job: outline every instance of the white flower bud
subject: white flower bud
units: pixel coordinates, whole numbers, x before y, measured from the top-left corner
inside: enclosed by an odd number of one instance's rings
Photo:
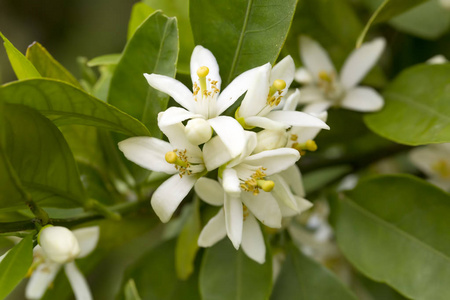
[[[254,153],[258,153],[263,151],[277,149],[286,146],[287,142],[288,136],[285,130],[270,130],[266,129],[261,131],[257,133],[257,145],[255,149],[254,148]]]
[[[195,118],[188,121],[186,126],[185,129],[185,133],[189,142],[190,142],[195,145],[199,145],[204,143],[210,140],[212,135],[212,130],[209,124],[205,119],[199,118]]]
[[[45,227],[40,231],[38,239],[40,245],[43,251],[48,258],[54,262],[62,264],[73,261],[80,253],[80,247],[77,239],[73,233],[68,229],[64,227],[56,226],[49,226]]]

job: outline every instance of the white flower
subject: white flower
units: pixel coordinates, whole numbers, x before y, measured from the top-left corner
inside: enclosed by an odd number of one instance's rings
[[[176,107],[170,107],[158,121],[160,127],[164,127],[190,119],[187,128],[190,128],[190,123],[197,118],[205,119],[208,125],[213,128],[216,133],[222,140],[226,148],[233,158],[238,155],[244,147],[245,139],[242,127],[234,118],[220,115],[228,108],[246,91],[248,86],[252,79],[253,70],[245,72],[232,81],[220,94],[221,80],[219,73],[219,68],[216,60],[212,53],[201,46],[196,46],[192,54],[191,61],[191,77],[193,85],[193,93],[180,82],[170,77],[156,74],[144,74],[148,82],[152,87],[169,95],[184,108]],[[190,134],[188,136],[192,143],[199,145],[207,141],[210,136],[204,135],[201,139]],[[200,131],[205,134],[206,128],[201,128]],[[204,122],[201,126],[206,127]]]
[[[34,256],[33,267],[37,267],[33,272],[26,288],[26,298],[32,300],[42,298],[49,285],[52,283],[59,270],[63,267],[71,285],[77,300],[90,300],[92,297],[89,287],[83,275],[77,267],[74,261],[76,259],[85,257],[91,253],[95,248],[98,242],[99,236],[99,227],[97,226],[82,228],[71,231],[62,227],[55,226],[53,227],[45,227],[41,230],[39,239],[42,246],[37,245],[34,249]]]
[[[384,100],[374,89],[357,85],[374,65],[380,56],[385,46],[385,40],[382,38],[377,38],[371,42],[365,43],[358,49],[354,50],[349,56],[345,62],[340,72],[339,77],[327,53],[317,42],[306,36],[302,36],[300,40],[300,54],[305,67],[298,70],[295,75],[297,81],[308,85],[301,89],[301,102],[304,104],[310,104],[303,110],[306,112],[321,112],[326,110],[331,106],[343,107],[347,109],[365,112],[377,111],[383,107]]]
[[[272,68],[270,64],[266,64],[256,69],[255,74],[255,78],[248,90],[239,108],[236,112],[236,118],[245,128],[258,127],[274,130],[286,129],[292,126],[317,127],[326,129],[330,129],[324,122],[310,115],[296,111],[286,111],[274,110],[280,103],[294,77],[295,67],[293,60],[290,56],[287,56]]]
[[[430,182],[447,191],[450,191],[450,143],[444,143],[440,144],[433,144],[411,150],[409,157],[413,164],[429,177]]]
[[[193,187],[197,179],[202,176],[205,169],[202,152],[199,147],[189,142],[185,133],[185,126],[181,123],[160,128],[167,137],[170,143],[151,137],[133,137],[120,142],[118,147],[124,154],[126,158],[142,167],[150,170],[174,175],[168,179],[156,189],[151,198],[151,204],[155,212],[162,222],[168,222],[180,203]],[[161,118],[165,113],[160,114]],[[211,153],[212,157],[216,154]]]
[[[447,58],[443,55],[441,53],[430,58],[426,61],[426,63],[431,64],[443,64],[448,63],[448,62]]]
[[[450,0],[441,0],[439,1],[441,5],[444,9],[450,10]]]

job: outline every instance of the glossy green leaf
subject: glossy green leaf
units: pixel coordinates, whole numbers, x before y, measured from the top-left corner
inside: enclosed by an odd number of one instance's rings
[[[42,206],[65,207],[81,206],[85,199],[85,194],[73,156],[61,133],[52,122],[34,110],[22,105],[5,104],[5,142],[4,147],[5,153],[26,190],[34,201]]]
[[[242,250],[236,250],[227,237],[220,242],[205,251],[200,272],[200,291],[203,299],[208,300],[212,299],[216,300],[241,299],[251,300],[255,299],[267,299],[271,293],[272,283],[272,265],[270,253],[266,253],[266,263],[260,264],[247,257]]]
[[[136,30],[145,19],[151,14],[155,12],[153,8],[142,2],[139,2],[134,4],[132,10],[128,26],[127,40],[131,39],[132,36]]]
[[[234,1],[232,5],[226,0],[209,1],[205,0],[190,0],[190,17],[195,43],[209,49],[216,57],[220,68],[220,72],[224,86],[241,73],[251,68],[259,66],[268,62],[274,63],[279,54],[288,33],[298,0],[279,0],[275,1],[259,0]]]
[[[140,297],[135,283],[133,279],[130,279],[127,283],[124,288],[125,298],[125,300],[141,300],[141,297]]]
[[[50,79],[34,79],[24,81],[16,82],[5,85],[0,88],[0,93],[6,103],[22,104],[34,108],[52,120],[58,126],[70,124],[79,124],[99,127],[123,133],[129,135],[149,135],[143,124],[112,106],[97,99],[89,95],[83,91],[71,85]]]
[[[121,56],[121,54],[106,54],[108,55],[103,55],[92,59],[87,62],[87,66],[90,67],[100,66],[107,65],[117,65],[120,60]]]
[[[149,129],[153,136],[159,136],[160,134],[157,124],[157,114],[167,108],[168,96],[150,87],[142,73],[155,73],[173,77],[175,73],[178,51],[178,42],[177,23],[175,18],[168,18],[158,11],[153,14],[144,21],[127,44],[113,76],[108,98],[108,102],[143,122]]]
[[[306,256],[302,253],[293,245],[288,246],[286,259],[283,264],[281,271],[274,286],[271,299],[276,300],[328,300],[332,294],[332,300],[355,300],[357,299],[349,289],[329,270],[317,262]]]
[[[379,112],[365,116],[364,121],[370,129],[379,135],[399,143],[410,145],[419,145],[431,143],[435,143],[450,142],[450,88],[449,84],[450,78],[450,65],[418,65],[403,71],[385,90],[383,94],[385,101],[385,107]]]
[[[15,246],[9,251],[0,263],[0,299],[4,299],[20,282],[26,275],[30,266],[31,266],[33,259],[33,234],[29,234],[28,236],[23,239]]]
[[[175,250],[175,242],[171,240],[160,245],[148,252],[132,265],[127,271],[126,279],[131,278],[135,281],[137,289],[142,299],[174,300],[178,299],[189,300],[195,300],[200,299],[198,292],[197,281],[197,276],[192,276],[186,281],[179,280],[176,275],[174,262]]]
[[[49,78],[57,79],[69,83],[73,85],[81,88],[79,83],[70,72],[66,69],[57,61],[51,55],[42,45],[37,42],[35,42],[29,46],[26,53],[26,58],[31,62],[41,75],[42,77]]]
[[[188,217],[177,239],[176,249],[175,254],[175,264],[178,277],[182,280],[186,280],[190,276],[194,270],[194,262],[198,249],[198,238],[200,234],[201,229],[201,225],[199,207],[199,202],[198,197],[189,208]]]
[[[372,279],[389,284],[408,298],[442,300],[450,298],[450,291],[448,287],[448,278],[450,278],[450,239],[448,239],[448,221],[450,217],[450,195],[424,181],[411,176],[402,175],[387,175],[361,181],[355,189],[339,196],[335,225],[338,244],[346,258],[361,272]]]
[[[5,49],[12,67],[18,79],[20,80],[32,78],[37,78],[41,77],[40,73],[36,69],[30,61],[18,50],[14,46],[0,31],[0,36],[3,40]]]

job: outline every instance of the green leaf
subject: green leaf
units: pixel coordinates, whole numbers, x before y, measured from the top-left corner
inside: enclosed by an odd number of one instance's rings
[[[131,14],[128,26],[127,40],[130,40],[132,36],[136,30],[147,17],[156,11],[153,8],[142,2],[138,2],[133,5]]]
[[[47,117],[54,121],[57,126],[72,124],[78,124],[94,126],[123,133],[129,135],[147,135],[149,134],[143,124],[112,106],[93,97],[81,90],[71,85],[50,79],[33,79],[24,81],[16,82],[5,85],[0,88],[0,94],[7,103],[21,104],[29,106],[39,111]]]
[[[241,249],[237,251],[226,237],[225,239],[205,251],[200,272],[200,291],[203,299],[206,300],[212,299],[216,300],[241,299],[251,300],[256,299],[267,299],[270,294],[272,286],[272,263],[270,254],[266,253],[266,263],[260,264],[247,257]]]
[[[195,43],[209,49],[217,57],[224,87],[234,78],[248,69],[262,65],[268,62],[274,63],[280,52],[290,27],[298,0],[277,0],[273,1],[259,0],[234,1],[232,6],[228,0],[209,1],[205,0],[190,0],[190,17]]]
[[[34,201],[42,206],[63,207],[74,207],[82,205],[85,199],[85,194],[80,180],[78,171],[72,154],[60,131],[56,128],[52,122],[34,110],[22,105],[5,104],[5,141],[4,148],[6,155],[26,190],[31,196]]]
[[[379,135],[399,143],[410,145],[419,145],[431,143],[435,143],[450,142],[450,85],[448,84],[450,80],[450,65],[419,65],[410,68],[402,72],[385,90],[383,94],[385,101],[385,107],[379,112],[365,116],[364,120],[367,126],[373,131]]]
[[[18,79],[20,80],[32,78],[37,78],[41,77],[40,73],[36,69],[30,61],[18,50],[14,46],[0,31],[0,37],[3,39],[5,48],[10,62],[13,69]]]
[[[71,84],[77,87],[81,88],[79,83],[67,69],[66,69],[57,61],[51,55],[42,45],[37,42],[35,42],[29,46],[26,53],[26,57],[34,66],[43,77],[48,78],[58,79]]]
[[[377,281],[385,282],[409,298],[441,300],[450,299],[450,292],[446,278],[450,278],[450,239],[448,239],[448,221],[450,217],[450,195],[424,181],[411,176],[387,175],[361,181],[355,189],[343,195],[340,195],[335,227],[338,244],[343,253],[352,264],[365,275]]]
[[[175,255],[175,264],[178,277],[182,280],[186,280],[190,276],[194,270],[194,262],[198,249],[198,238],[200,234],[201,229],[201,225],[199,209],[199,201],[198,197],[189,208],[188,217],[178,237],[176,246]]]
[[[175,18],[168,18],[158,11],[153,14],[144,21],[127,44],[113,76],[108,98],[108,102],[143,122],[149,129],[153,136],[160,136],[161,134],[157,125],[157,114],[167,108],[168,96],[150,87],[142,73],[155,73],[173,77],[175,73],[178,51],[178,38],[177,27]]]
[[[31,266],[33,259],[33,234],[29,234],[28,236],[23,239],[7,253],[3,260],[0,263],[0,299],[4,299],[20,282],[26,275],[30,266]]]
[[[88,67],[93,67],[107,65],[117,65],[120,60],[121,56],[121,54],[106,54],[108,55],[104,55],[97,57],[96,57],[88,61],[87,64]]]
[[[135,283],[133,279],[130,279],[125,286],[124,290],[125,294],[125,300],[141,300],[141,297],[140,297],[136,287]]]
[[[150,299],[167,300],[172,299],[195,300],[199,299],[197,283],[197,276],[191,276],[189,280],[183,281],[177,279],[174,262],[175,250],[175,242],[171,240],[160,245],[148,252],[143,256],[127,270],[127,274],[124,279],[132,278],[135,282],[138,290],[142,299]]]
[[[287,251],[287,256],[277,280],[275,284],[271,299],[278,300],[328,300],[332,294],[332,300],[355,300],[357,299],[349,289],[329,270],[315,261],[301,253],[294,245],[289,245]]]

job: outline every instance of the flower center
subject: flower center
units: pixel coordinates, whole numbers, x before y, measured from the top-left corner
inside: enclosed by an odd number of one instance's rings
[[[314,140],[307,140],[307,141],[303,143],[297,143],[298,137],[295,133],[290,136],[290,140],[294,143],[292,143],[291,147],[299,151],[301,155],[305,155],[307,150],[308,151],[313,152],[317,150],[318,147]]]
[[[286,83],[285,81],[281,79],[276,79],[278,80],[275,80],[271,87],[270,86],[269,93],[267,99],[267,104],[271,107],[279,105],[280,102],[282,97],[281,95],[282,91],[286,88]]]
[[[335,76],[334,72],[329,73],[325,71],[321,71],[318,75],[318,85],[321,90],[326,98],[334,102],[334,104],[338,105],[340,100],[342,99],[345,92],[343,88],[336,79],[336,74]]]
[[[261,189],[266,192],[271,192],[274,187],[274,182],[270,180],[265,180],[266,174],[263,172],[267,169],[266,168],[260,167],[252,174],[250,178],[242,182],[240,186],[242,190],[249,192],[251,192],[255,195],[259,195],[259,190]]]
[[[196,81],[193,84],[193,93],[194,101],[198,103],[197,113],[201,114],[207,118],[215,116],[216,112],[216,102],[217,96],[221,90],[217,87],[218,81],[206,77],[209,73],[209,67],[203,66],[197,69],[197,74],[199,77],[199,86]]]
[[[432,169],[436,172],[443,178],[450,178],[450,167],[447,161],[442,159],[432,165]]]
[[[172,151],[170,151],[165,154],[165,159],[168,163],[173,164],[176,170],[179,171],[180,178],[184,175],[191,175],[193,171],[189,170],[190,164],[187,159],[187,155],[186,154],[187,150],[181,150],[175,149]]]

